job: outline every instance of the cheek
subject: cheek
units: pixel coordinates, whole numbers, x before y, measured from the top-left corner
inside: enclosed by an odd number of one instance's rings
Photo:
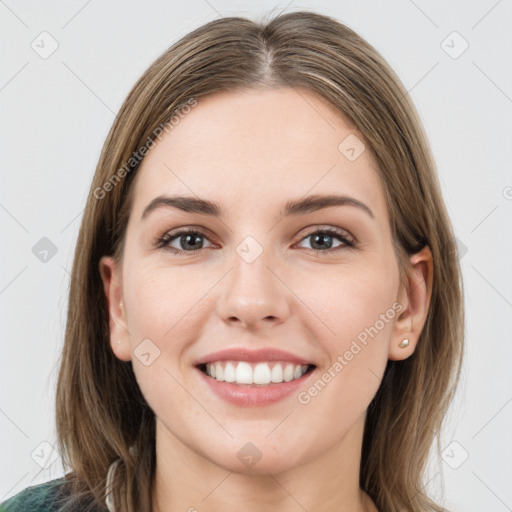
[[[356,393],[366,394],[363,389],[367,388],[367,397],[376,391],[376,387],[387,363],[390,339],[399,307],[396,301],[398,286],[398,269],[391,260],[387,263],[361,266],[345,266],[316,281],[315,293],[310,290],[306,303],[311,304],[318,318],[310,322],[309,329],[325,350],[327,358],[323,365],[322,371],[330,370],[330,374],[325,376],[325,381],[342,382]],[[336,374],[336,380],[329,375]],[[333,368],[335,362],[340,363]]]
[[[128,327],[132,336],[155,337],[155,342],[160,344],[172,338],[175,346],[175,340],[180,338],[180,333],[185,330],[189,331],[195,324],[194,320],[201,309],[201,299],[211,286],[201,273],[201,277],[192,270],[184,266],[171,269],[148,263],[135,265],[132,267],[125,286],[127,318]]]
[[[397,314],[396,310],[394,280],[385,278],[377,279],[375,274],[356,271],[352,268],[352,272],[343,273],[330,281],[328,290],[331,300],[318,300],[316,304],[318,314],[324,323],[314,321],[313,334],[326,352],[327,358],[318,369],[316,378],[296,396],[302,410],[301,417],[308,427],[332,433],[333,439],[343,434],[362,416],[378,390],[388,359],[388,351],[389,341]]]
[[[189,414],[188,409],[193,408],[190,398],[179,384],[182,380],[179,366],[182,354],[188,343],[187,339],[194,339],[193,330],[196,323],[193,316],[197,314],[194,307],[201,295],[202,287],[193,286],[193,272],[182,267],[182,271],[166,269],[147,261],[139,261],[132,264],[126,275],[124,286],[125,301],[130,342],[133,353],[132,362],[135,375],[142,393],[150,406],[157,416],[165,415],[168,408],[179,409],[185,415]],[[189,413],[197,414],[197,410]]]
[[[355,338],[366,328],[373,326],[377,322],[377,330],[387,333],[391,326],[391,321],[394,317],[394,307],[398,290],[398,269],[393,261],[370,264],[366,261],[360,264],[346,265],[320,272],[306,289],[303,285],[299,294],[317,315],[317,319],[322,320],[322,339],[330,333],[335,346],[337,342],[342,346],[343,341]],[[384,325],[380,320],[387,312],[387,318]]]

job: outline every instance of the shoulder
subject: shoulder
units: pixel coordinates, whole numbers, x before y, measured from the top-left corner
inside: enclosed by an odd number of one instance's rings
[[[65,477],[61,477],[44,483],[28,487],[18,493],[0,504],[0,512],[49,512],[58,510],[56,503],[64,488],[66,483]]]

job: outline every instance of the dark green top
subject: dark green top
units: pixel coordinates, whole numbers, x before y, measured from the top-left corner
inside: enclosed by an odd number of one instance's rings
[[[18,493],[0,504],[0,512],[45,512],[58,511],[59,509],[56,503],[58,495],[62,488],[66,478],[62,477],[44,483],[28,487]]]

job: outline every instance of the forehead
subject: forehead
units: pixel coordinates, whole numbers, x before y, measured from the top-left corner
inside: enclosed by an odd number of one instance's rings
[[[226,205],[226,209],[232,212],[238,208],[281,206],[286,200],[312,194],[344,193],[370,204],[376,214],[386,215],[386,207],[381,180],[376,170],[377,166],[367,146],[363,150],[363,140],[351,123],[321,97],[306,89],[276,89],[233,91],[212,94],[197,100],[197,104],[166,134],[148,152],[137,172],[135,183],[133,210],[140,213],[148,202],[158,195],[167,194],[194,195]]]

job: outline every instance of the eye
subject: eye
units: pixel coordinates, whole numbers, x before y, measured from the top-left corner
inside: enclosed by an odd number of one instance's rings
[[[174,232],[166,233],[161,237],[156,239],[155,244],[156,248],[162,248],[168,250],[174,254],[183,255],[193,255],[205,248],[202,242],[203,239],[209,240],[205,234],[199,230],[188,228]],[[310,238],[313,246],[311,250],[320,253],[334,252],[347,247],[354,247],[356,243],[352,236],[345,231],[334,227],[326,227],[315,230],[301,239],[301,243]],[[333,240],[336,239],[342,243],[333,247]],[[179,247],[172,246],[173,243],[177,244]]]
[[[305,236],[302,241],[310,239],[313,246],[311,249],[318,253],[333,252],[341,249],[346,246],[351,247],[355,247],[355,241],[348,233],[340,229],[332,227],[326,227],[314,231]],[[333,248],[333,239],[337,239],[343,243]]]
[[[167,233],[156,241],[156,246],[159,248],[164,248],[175,254],[185,254],[189,255],[194,254],[203,248],[203,244],[201,243],[201,239],[207,239],[205,234],[197,230],[191,229],[183,229],[174,233]],[[176,242],[182,249],[171,246],[172,242]]]

